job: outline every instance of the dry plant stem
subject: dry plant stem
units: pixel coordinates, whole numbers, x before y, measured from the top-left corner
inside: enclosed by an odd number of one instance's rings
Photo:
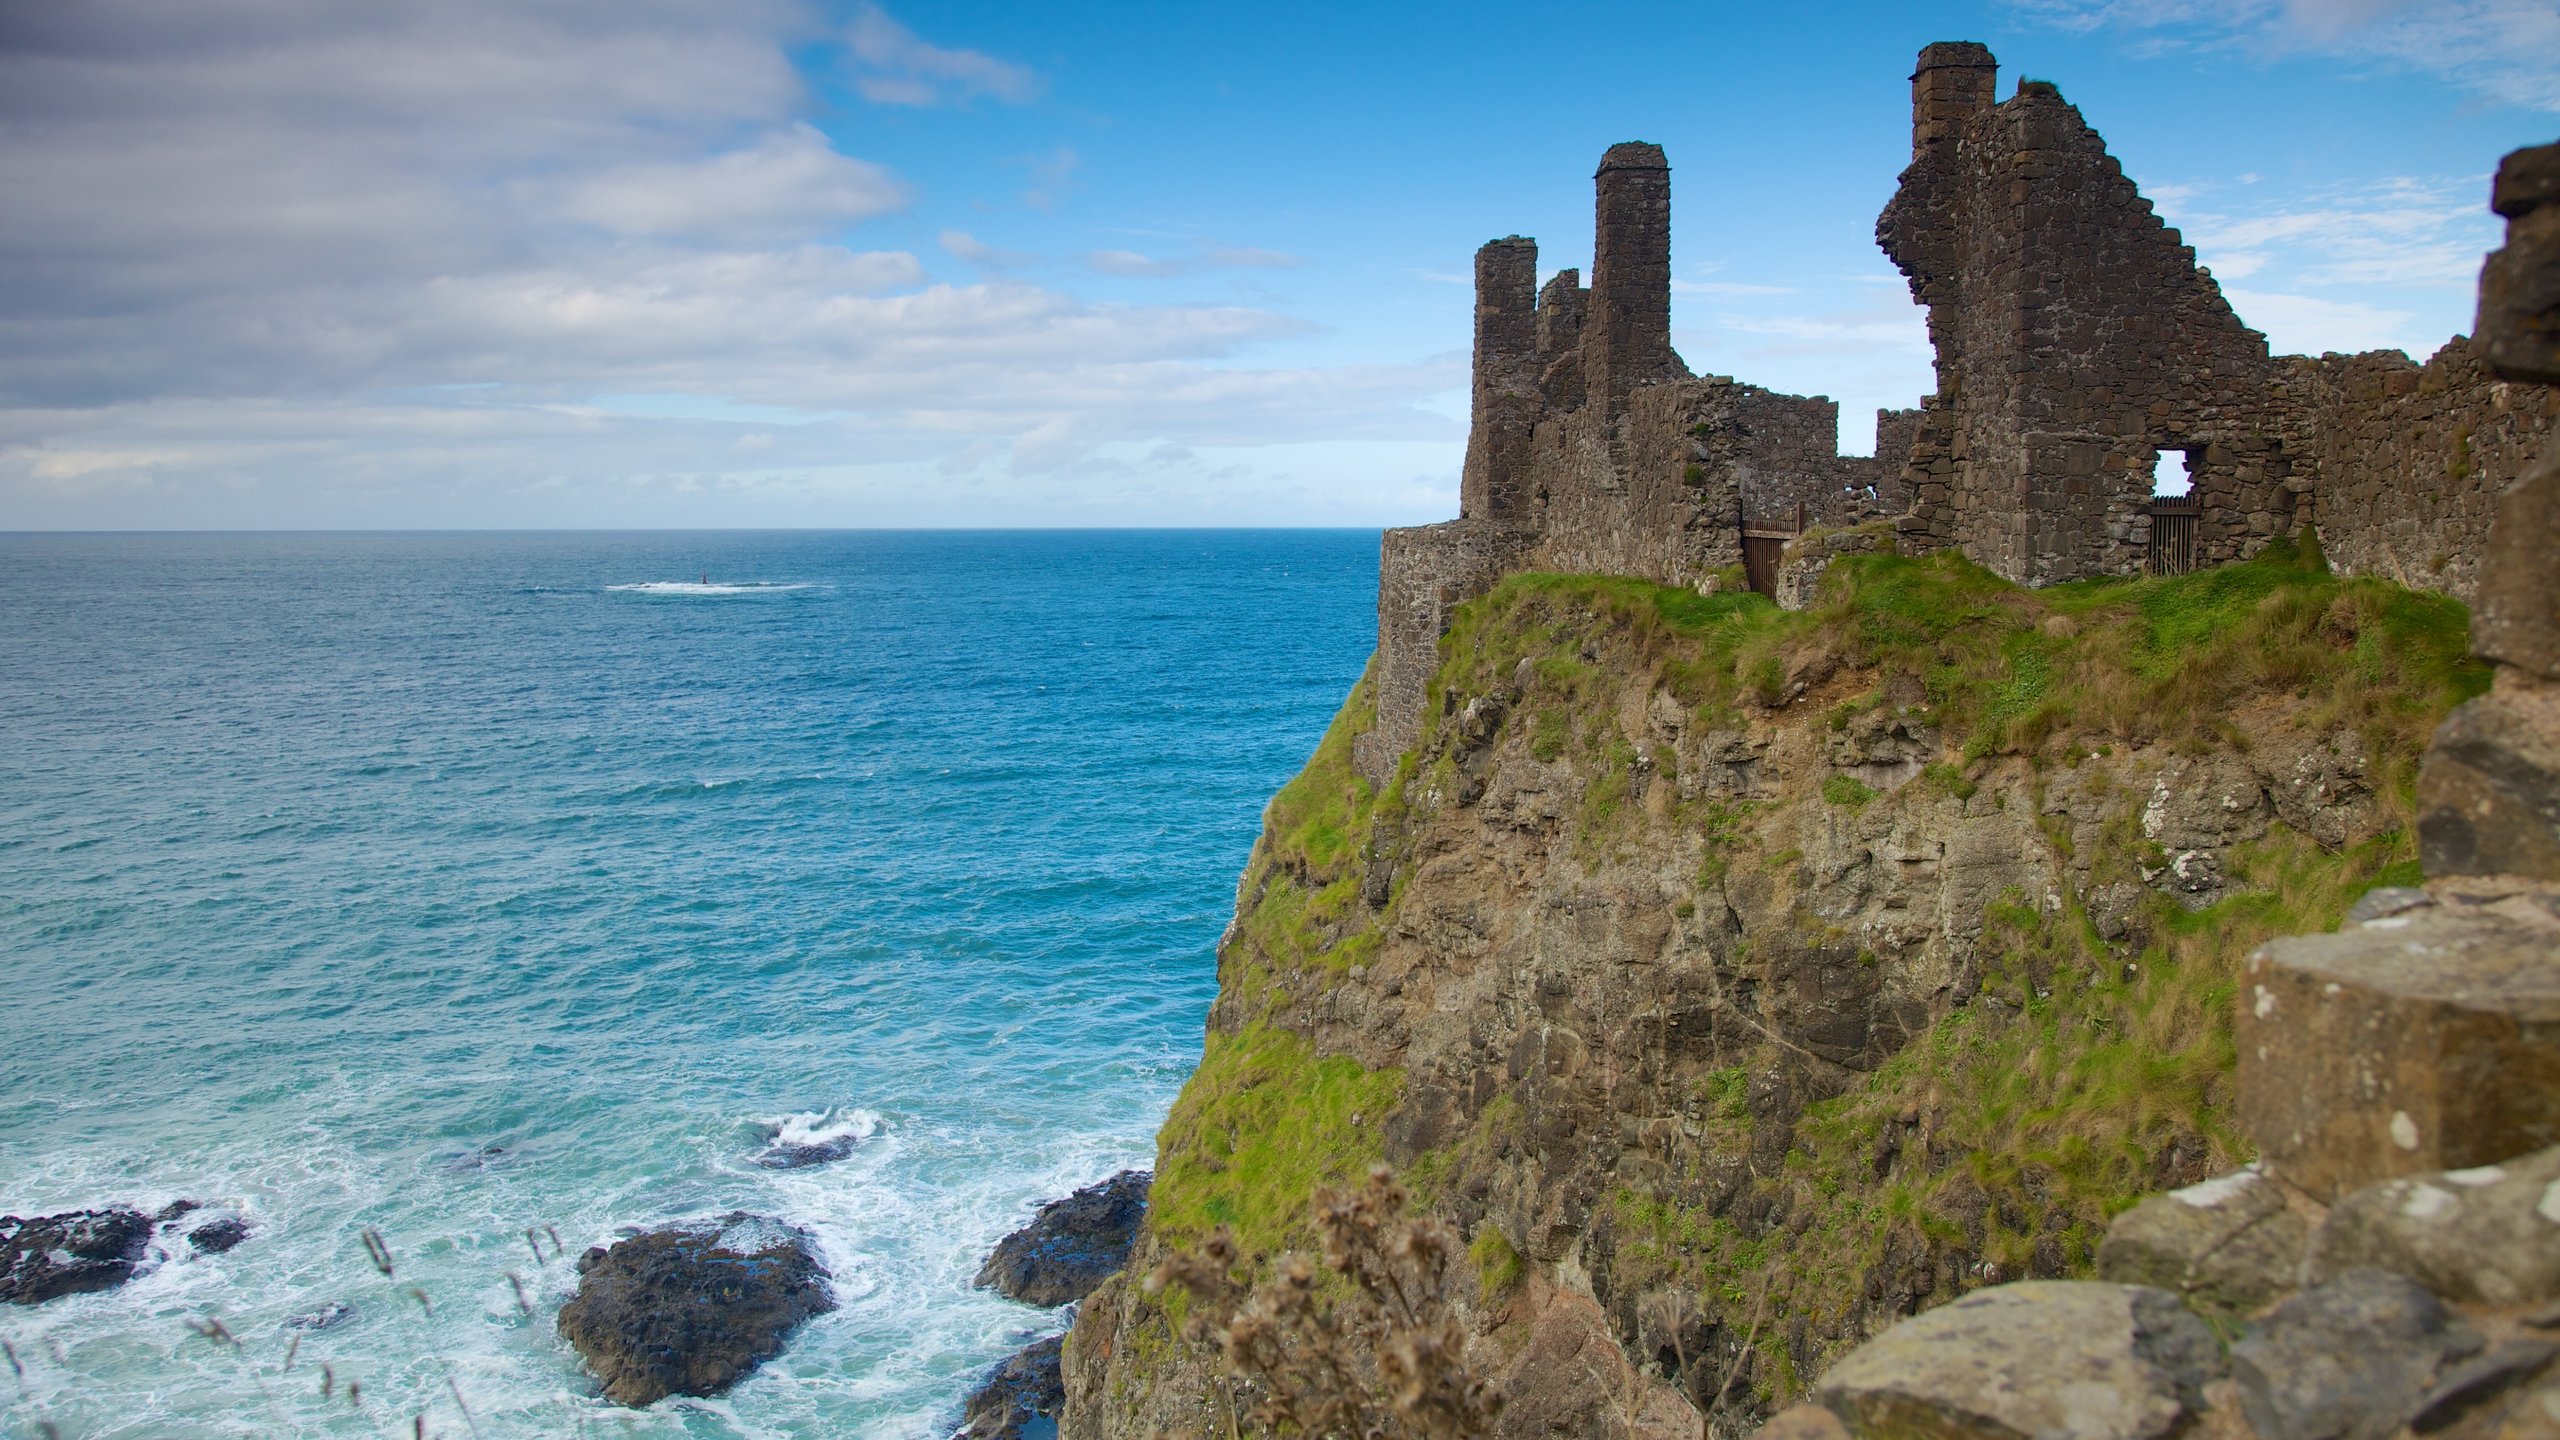
[[[1325,1299],[1318,1268],[1301,1255],[1282,1256],[1262,1286],[1248,1287],[1244,1258],[1227,1230],[1215,1231],[1194,1250],[1171,1257],[1145,1283],[1150,1294],[1178,1285],[1193,1297],[1188,1338],[1219,1350],[1231,1374],[1253,1384],[1265,1396],[1252,1412],[1254,1423],[1323,1440],[1471,1440],[1489,1434],[1500,1400],[1468,1367],[1451,1288],[1457,1237],[1438,1221],[1406,1216],[1407,1192],[1380,1166],[1358,1192],[1318,1191],[1314,1214],[1326,1271],[1349,1285],[1342,1300]],[[1231,1434],[1236,1430],[1232,1384],[1228,1391]]]

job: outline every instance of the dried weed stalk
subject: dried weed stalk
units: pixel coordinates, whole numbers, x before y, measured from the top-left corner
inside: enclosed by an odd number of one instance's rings
[[[1454,1305],[1461,1249],[1455,1232],[1437,1220],[1407,1215],[1409,1195],[1382,1165],[1356,1193],[1318,1189],[1314,1208],[1324,1267],[1348,1286],[1323,1285],[1316,1265],[1294,1253],[1282,1256],[1271,1279],[1251,1288],[1245,1258],[1225,1227],[1159,1266],[1143,1284],[1150,1295],[1177,1286],[1192,1297],[1185,1335],[1220,1350],[1229,1369],[1264,1395],[1252,1414],[1254,1423],[1315,1440],[1478,1440],[1489,1435],[1502,1398],[1470,1367]]]

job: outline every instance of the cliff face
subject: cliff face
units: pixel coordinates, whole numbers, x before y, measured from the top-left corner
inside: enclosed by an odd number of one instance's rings
[[[2330,927],[2362,888],[2415,875],[2405,831],[2415,757],[2442,710],[2477,687],[2458,606],[2373,580],[2341,580],[2281,546],[2260,561],[2177,579],[2021,591],[1956,558],[1844,557],[1810,611],[1623,580],[1516,575],[1461,611],[1430,684],[1423,736],[1381,791],[1357,777],[1349,753],[1371,717],[1364,681],[1304,773],[1273,801],[1225,940],[1205,1059],[1162,1132],[1154,1207],[1130,1270],[1087,1301],[1067,1342],[1068,1436],[1227,1433],[1226,1385],[1134,1278],[1221,1223],[1253,1254],[1301,1244],[1309,1191],[1384,1158],[1470,1239],[1482,1290],[1470,1319],[1511,1398],[1504,1435],[1698,1434],[1700,1409],[1731,1435],[1796,1395],[1848,1345],[1922,1307],[1996,1280],[2086,1274],[2107,1218],[2142,1193],[2192,1182],[2243,1159],[2228,1120],[2232,982],[2240,956],[2270,935]]]

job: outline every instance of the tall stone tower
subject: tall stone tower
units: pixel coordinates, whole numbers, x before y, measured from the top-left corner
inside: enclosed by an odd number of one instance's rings
[[[1460,518],[1514,522],[1524,517],[1528,501],[1525,473],[1533,430],[1541,409],[1536,241],[1514,235],[1484,244],[1476,254],[1471,428],[1462,476]]]
[[[1628,141],[1607,150],[1596,175],[1595,249],[1591,293],[1582,342],[1590,399],[1601,407],[1603,420],[1614,420],[1624,412],[1628,394],[1635,386],[1680,375],[1669,338],[1670,266],[1670,169],[1659,145]]]

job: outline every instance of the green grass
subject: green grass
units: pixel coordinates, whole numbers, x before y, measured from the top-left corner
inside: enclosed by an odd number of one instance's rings
[[[1300,1243],[1310,1190],[1351,1180],[1378,1154],[1378,1122],[1402,1093],[1403,1075],[1316,1053],[1279,1022],[1294,1002],[1377,958],[1393,930],[1415,839],[1457,784],[1459,743],[1447,717],[1480,696],[1503,696],[1510,742],[1571,773],[1570,864],[1590,865],[1678,834],[1699,844],[1701,901],[1732,877],[1786,873],[1804,857],[1761,840],[1771,807],[1819,803],[1865,811],[1956,800],[2034,801],[2048,773],[2140,741],[2196,751],[2246,746],[2245,717],[2266,713],[2313,734],[2346,728],[2362,738],[2388,833],[2334,854],[2284,830],[2227,858],[2240,893],[2197,913],[2149,895],[2138,952],[2104,942],[2077,908],[1997,904],[1984,918],[1979,999],[1940,1012],[1881,1066],[1799,1116],[1783,1175],[1747,1182],[1791,1197],[1787,1236],[1749,1236],[1708,1209],[1704,1157],[1751,1146],[1748,1077],[1778,1061],[1776,1049],[1721,1054],[1697,1082],[1692,1170],[1628,1187],[1609,1202],[1619,1286],[1687,1285],[1738,1328],[1768,1289],[1770,1314],[1834,1324],[1860,1303],[1862,1277],[1887,1254],[1956,1247],[2018,1275],[2042,1248],[2083,1273],[2106,1220],[2156,1183],[2159,1157],[2175,1148],[2218,1168],[2246,1157],[2229,1121],[2232,999],[2239,960],[2266,937],[2330,927],[2362,888],[2415,878],[2407,821],[2418,753],[2443,710],[2485,687],[2459,604],[2371,579],[2333,576],[2309,542],[2194,575],[2019,589],[1954,556],[1850,555],[1833,562],[1814,607],[1793,614],[1737,587],[1710,595],[1621,578],[1520,574],[1458,610],[1428,696],[1424,740],[1381,790],[1352,773],[1350,741],[1372,722],[1370,681],[1356,688],[1304,771],[1274,798],[1239,892],[1237,932],[1222,952],[1220,1026],[1162,1132],[1154,1231],[1177,1246],[1225,1223],[1257,1254]],[[1779,776],[1779,799],[1648,802],[1648,776],[1676,777],[1677,756],[1625,728],[1659,689],[1712,731],[1806,695],[1802,725],[1840,732],[1882,705],[1918,702],[1944,747],[1912,783],[1887,795],[1843,772]],[[1406,1175],[1424,1201],[1486,1171],[1519,1115],[1507,1094],[1482,1110],[1463,1138],[1412,1160]],[[2140,795],[2121,793],[2091,844],[2092,883],[2122,880],[2161,858],[2139,832]],[[1513,1243],[1485,1224],[1471,1251],[1489,1296],[1516,1279]],[[1741,971],[1756,965],[1749,937],[1727,959]]]
[[[1301,1036],[1257,1022],[1234,1034],[1210,1032],[1201,1064],[1179,1096],[1159,1136],[1159,1168],[1150,1199],[1150,1225],[1158,1239],[1177,1247],[1191,1244],[1219,1225],[1229,1226],[1247,1255],[1269,1256],[1306,1238],[1309,1196],[1318,1185],[1353,1185],[1379,1156],[1379,1122],[1401,1096],[1404,1080],[1401,1070],[1369,1070],[1347,1057],[1319,1057]]]

